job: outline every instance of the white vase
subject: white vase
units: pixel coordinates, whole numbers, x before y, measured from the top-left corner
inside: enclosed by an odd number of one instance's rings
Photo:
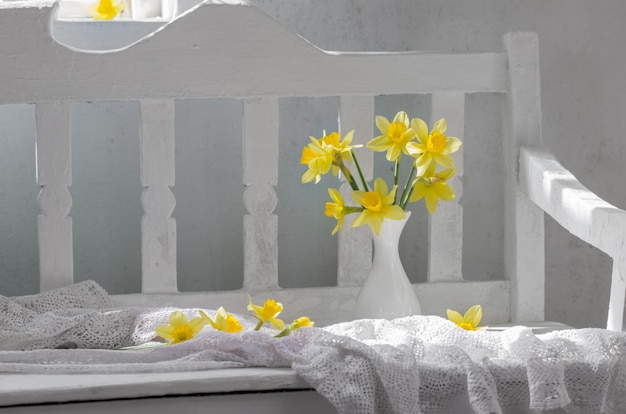
[[[410,216],[408,211],[404,220],[394,220],[384,219],[380,235],[372,234],[374,245],[374,258],[369,274],[358,296],[355,311],[355,319],[392,319],[405,316],[421,314],[421,307],[401,262],[398,249],[400,236],[404,227]]]

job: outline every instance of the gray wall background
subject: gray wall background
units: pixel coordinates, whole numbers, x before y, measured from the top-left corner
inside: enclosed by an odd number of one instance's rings
[[[625,179],[626,81],[626,54],[622,43],[626,37],[626,3],[620,0],[423,0],[288,0],[255,0],[256,4],[287,27],[323,49],[360,51],[447,50],[464,52],[502,50],[501,36],[510,30],[538,31],[540,43],[544,141],[567,167],[595,192],[616,206],[626,207]],[[141,192],[139,180],[138,105],[132,102],[75,103],[72,108],[73,136],[73,209],[76,280],[95,279],[113,294],[139,291]],[[242,285],[241,218],[245,212],[241,199],[241,102],[234,100],[178,101],[177,106],[177,174],[174,192],[178,202],[174,214],[178,224],[179,285],[181,290],[235,289]],[[337,240],[329,235],[334,223],[322,217],[327,185],[336,183],[327,179],[316,187],[300,185],[299,155],[309,136],[336,128],[337,98],[287,99],[281,101],[278,207],[279,218],[280,282],[283,286],[329,286],[335,282]],[[34,294],[39,289],[36,226],[37,213],[34,148],[33,105],[7,105],[0,108],[0,247],[0,295]],[[499,97],[476,94],[467,97],[465,142],[466,160],[465,193],[462,200],[465,210],[464,275],[472,280],[502,279],[502,190],[503,177]],[[605,325],[611,268],[610,258],[570,235],[547,218],[546,317],[580,327]],[[407,245],[402,257],[413,281],[425,280],[426,215],[419,205],[404,236]],[[429,96],[402,96],[377,98],[376,112],[389,117],[403,108],[412,116],[429,117]],[[387,175],[388,165],[377,158],[376,171]]]

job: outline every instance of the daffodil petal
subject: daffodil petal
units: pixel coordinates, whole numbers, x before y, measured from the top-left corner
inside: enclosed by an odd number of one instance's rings
[[[386,117],[380,116],[376,116],[375,118],[375,122],[376,126],[380,132],[385,136],[387,132],[389,127],[389,121]]]
[[[301,181],[303,184],[306,183],[316,180],[316,178],[318,175],[315,171],[311,170],[307,170],[303,175],[302,174]]]
[[[401,154],[401,146],[397,145],[392,145],[387,149],[387,153],[386,156],[387,160],[394,162],[397,161]]]
[[[393,123],[398,122],[404,124],[408,129],[409,125],[409,119],[408,114],[404,111],[400,111],[394,116]]]
[[[426,122],[419,118],[415,118],[411,120],[411,127],[415,132],[420,143],[423,145],[427,142],[428,138],[428,128]]]
[[[438,182],[439,183],[434,183],[432,186],[433,191],[436,193],[437,197],[445,201],[450,201],[454,199],[455,198],[455,194],[451,187],[448,185],[444,183]]]
[[[457,151],[461,148],[462,144],[462,142],[459,138],[455,137],[447,137],[446,152],[447,153],[453,153]]]
[[[369,215],[369,210],[365,210],[359,214],[353,221],[351,226],[354,227],[358,227],[362,225],[366,222]]]
[[[389,139],[385,136],[380,135],[376,137],[371,140],[366,144],[366,148],[367,148],[373,151],[380,152],[385,151],[389,147],[390,143]]]
[[[415,142],[411,142],[407,143],[406,148],[407,152],[411,155],[415,157],[416,157],[425,152],[425,147],[423,144]]]
[[[439,199],[434,192],[430,191],[426,191],[425,194],[425,204],[427,208],[427,209],[431,214],[435,212],[438,206],[438,201]]]
[[[184,314],[180,311],[174,311],[170,316],[169,321],[172,326],[177,326],[182,325],[187,323],[187,320]]]
[[[446,181],[452,177],[456,173],[456,169],[454,168],[451,168],[443,170],[436,174],[437,177]]]
[[[382,228],[383,220],[383,218],[377,215],[372,215],[368,223],[372,231],[377,235],[379,235]]]
[[[284,328],[284,323],[282,320],[278,319],[271,319],[269,321],[273,328],[277,330],[283,330]]]
[[[362,201],[365,195],[365,191],[359,190],[354,190],[356,191],[352,191],[351,196],[355,203],[361,204]]]
[[[456,311],[449,309],[447,309],[447,318],[454,323],[458,325],[464,322],[464,320],[460,313]]]
[[[440,120],[436,121],[434,125],[433,126],[433,130],[438,131],[444,134],[447,128],[447,122],[445,118],[441,118]]]
[[[482,307],[479,305],[474,305],[468,309],[463,318],[466,322],[470,324],[474,327],[477,327],[480,323],[482,318],[483,310],[482,312]]]
[[[174,327],[170,325],[160,325],[154,328],[154,330],[157,335],[167,340],[173,339],[172,338]]]
[[[400,206],[396,205],[392,205],[385,208],[384,213],[384,217],[389,219],[396,220],[400,220],[405,218],[406,217],[406,213]]]
[[[437,164],[438,164],[445,168],[453,168],[454,166],[454,160],[451,156],[442,154],[432,154],[432,156]]]
[[[424,197],[425,195],[426,189],[426,185],[422,180],[418,180],[413,186],[413,192],[409,200],[410,202],[414,202],[418,201]]]

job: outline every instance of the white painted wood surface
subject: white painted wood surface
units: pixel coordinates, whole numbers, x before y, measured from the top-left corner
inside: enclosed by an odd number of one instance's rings
[[[259,303],[270,297],[282,303],[284,307],[281,317],[287,320],[306,315],[316,322],[316,326],[324,326],[341,321],[352,320],[354,307],[360,286],[344,287],[295,288],[289,289],[271,289],[260,291],[249,291],[245,289],[231,291],[183,293],[177,294],[135,294],[113,295],[114,304],[124,306],[142,306],[149,307],[157,305],[187,308],[208,308],[222,306],[234,312],[245,313],[248,292],[255,303]],[[510,321],[510,294],[509,281],[499,281],[477,282],[463,281],[465,282],[450,282],[413,284],[424,314],[445,316],[447,307],[466,309],[479,302],[484,308],[484,324],[498,324]]]
[[[144,211],[141,224],[142,236],[142,291],[146,293],[177,292],[176,231],[176,221],[171,216],[176,204],[175,198],[170,188],[175,182],[174,100],[143,100],[140,105],[141,111],[141,134],[140,157],[141,184],[144,188],[141,198]]]
[[[32,375],[10,374],[0,376],[0,407],[21,404],[26,401],[30,404],[51,402],[105,400],[120,398],[128,398],[149,397],[229,392],[233,390],[244,391],[259,391],[279,389],[309,389],[308,384],[298,377],[296,373],[289,368],[254,368],[215,369],[199,371],[160,373],[112,374],[89,375],[90,380],[86,381],[85,375],[60,374],[50,375]]]
[[[136,414],[140,413],[161,414],[170,414],[174,412],[189,414],[236,414],[249,413],[260,414],[293,413],[296,408],[299,414],[337,414],[336,410],[324,397],[313,391],[283,391],[276,393],[265,393],[261,392],[181,396],[166,398],[162,397],[93,402],[52,405],[9,407],[2,408],[2,414],[109,414],[113,411],[117,414]]]
[[[94,55],[75,53],[54,42],[43,28],[47,26],[49,7],[38,7],[0,9],[0,31],[15,40],[2,42],[0,53],[0,79],[11,79],[11,87],[5,81],[0,86],[0,103],[16,103],[31,102],[202,98],[206,97],[319,96],[425,93],[441,90],[453,90],[505,92],[506,86],[506,56],[502,53],[457,54],[425,53],[392,53],[370,54],[324,52],[278,24],[253,5],[202,4],[193,11],[178,18],[143,42],[119,53]],[[218,33],[221,41],[214,40]]]
[[[71,184],[71,138],[70,107],[68,103],[37,104],[36,113],[37,143],[37,182],[41,189],[38,198],[41,213],[38,218],[39,255],[40,259],[40,290],[45,291],[73,283],[73,247],[72,220],[69,214],[72,203],[72,198],[68,188]]]
[[[451,156],[453,156],[457,173],[448,183],[455,192],[456,198],[449,202],[440,203],[436,213],[429,215],[429,233],[428,282],[447,281],[459,281],[463,279],[462,272],[463,218],[463,209],[459,202],[463,195],[463,187],[462,178],[464,174],[463,147]],[[432,94],[431,124],[442,118],[446,118],[447,124],[446,135],[457,137],[463,141],[465,112],[465,94],[461,92],[439,92]]]
[[[337,286],[361,286],[366,278],[371,266],[373,250],[364,246],[372,246],[371,232],[367,226],[363,226],[355,228],[350,227],[357,215],[347,215],[345,219],[343,232],[337,234],[338,238],[338,263]],[[340,100],[339,119],[339,125],[342,138],[350,131],[354,129],[353,144],[365,146],[367,142],[373,138],[373,131],[372,124],[375,114],[373,96],[342,96]],[[372,152],[356,149],[357,159],[366,182],[371,183],[373,176],[373,168],[374,158]],[[344,200],[351,200],[352,189],[345,179],[340,188]],[[359,177],[355,176],[356,181],[361,185]],[[353,173],[358,174],[356,168],[352,168]]]
[[[509,59],[508,70],[508,90],[505,108],[504,125],[505,192],[505,269],[507,279],[511,280],[511,314],[513,322],[528,321],[539,321],[544,319],[545,295],[545,267],[544,212],[521,193],[518,183],[518,169],[519,149],[520,145],[542,145],[540,84],[538,39],[535,33],[510,33],[505,36],[504,41]]]
[[[277,204],[277,198],[275,188],[278,178],[278,99],[272,98],[247,99],[244,106],[243,159],[244,165],[243,177],[245,189],[244,196],[244,203],[249,214],[244,216],[244,288],[252,290],[266,290],[278,288],[278,218],[273,212]]]
[[[626,234],[626,211],[616,207],[603,200],[586,188],[574,175],[564,168],[548,149],[541,147],[522,147],[520,157],[520,185],[525,194],[566,229],[579,238],[603,251],[612,257],[614,261],[607,326],[608,329],[622,331],[624,300],[626,293],[626,283],[624,282]],[[592,275],[597,278],[603,275]]]

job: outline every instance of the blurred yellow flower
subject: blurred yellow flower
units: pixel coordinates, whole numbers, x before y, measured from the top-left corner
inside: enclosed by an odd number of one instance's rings
[[[416,179],[414,184],[413,189],[409,202],[414,202],[424,198],[427,209],[430,213],[434,213],[438,206],[439,199],[449,201],[455,198],[455,194],[452,188],[445,182],[455,174],[456,168],[449,168],[435,173],[433,164],[428,170],[424,177]]]
[[[339,229],[340,231],[343,227],[345,214],[344,209],[344,204],[343,199],[339,191],[333,188],[329,188],[328,191],[329,195],[333,202],[326,202],[325,215],[328,217],[333,217],[337,220],[337,224],[332,231],[333,236]]]
[[[99,2],[91,5],[88,10],[90,15],[92,15],[95,20],[111,20],[124,11],[126,6],[124,2],[116,0],[99,0]]]
[[[186,316],[180,311],[174,311],[170,316],[168,325],[160,325],[155,328],[155,333],[161,337],[167,340],[169,344],[174,344],[186,341],[194,337],[197,333],[201,331],[204,325],[203,319],[200,317],[192,318],[191,320],[187,320]]]
[[[398,205],[393,205],[397,186],[395,186],[388,194],[386,182],[382,178],[377,178],[374,183],[374,192],[367,192],[359,190],[352,192],[352,197],[354,201],[362,206],[363,210],[359,216],[353,221],[352,226],[355,227],[368,224],[374,233],[378,235],[381,231],[383,220],[386,218],[394,220],[400,220],[404,218],[406,214],[404,210]]]
[[[415,132],[419,142],[409,142],[406,147],[409,154],[416,157],[415,164],[417,168],[417,175],[420,176],[434,163],[445,168],[450,168],[454,167],[454,160],[449,154],[456,152],[460,149],[462,142],[457,137],[448,137],[444,134],[447,128],[447,123],[445,118],[438,120],[434,125],[432,131],[428,132],[428,128],[425,122],[419,118],[411,119],[411,127]]]
[[[414,130],[410,127],[409,118],[406,112],[402,111],[396,114],[391,123],[386,117],[380,116],[376,116],[375,121],[377,127],[382,134],[374,138],[367,143],[366,147],[371,150],[378,152],[387,151],[386,158],[390,161],[396,161],[400,158],[402,151],[408,156],[407,145],[416,135]]]
[[[247,309],[252,312],[259,322],[255,328],[255,330],[259,330],[266,322],[270,323],[274,329],[280,330],[284,329],[284,322],[276,317],[282,312],[283,308],[282,303],[279,303],[272,299],[267,299],[264,304],[263,307],[253,304],[249,296],[249,302]]]
[[[456,311],[447,308],[447,318],[454,323],[463,329],[472,331],[486,329],[483,327],[479,327],[482,317],[483,313],[481,305],[474,305],[467,310],[463,316],[462,316]]]
[[[223,307],[221,307],[216,311],[215,320],[214,322],[206,313],[201,310],[200,313],[202,317],[205,322],[210,324],[214,329],[225,332],[230,333],[236,333],[242,331],[242,326],[240,322],[231,313],[227,313]]]
[[[354,129],[345,134],[343,141],[341,141],[339,132],[333,132],[330,134],[323,136],[322,139],[323,144],[333,149],[335,153],[340,155],[344,161],[348,162],[352,161],[352,149],[362,147],[362,145],[350,145],[353,139]]]
[[[285,327],[282,331],[274,336],[277,338],[288,336],[291,332],[300,328],[305,327],[309,327],[314,326],[314,322],[310,320],[307,316],[298,318],[292,322],[289,326]]]
[[[289,327],[291,331],[304,327],[309,327],[314,326],[314,322],[309,319],[311,318],[307,317],[300,317],[295,320],[291,323]]]
[[[333,152],[329,148],[322,145],[321,141],[313,137],[310,137],[311,143],[303,148],[300,163],[307,165],[309,169],[303,174],[301,180],[303,184],[314,180],[316,184],[321,180],[321,176],[327,174],[331,168],[333,160]]]

